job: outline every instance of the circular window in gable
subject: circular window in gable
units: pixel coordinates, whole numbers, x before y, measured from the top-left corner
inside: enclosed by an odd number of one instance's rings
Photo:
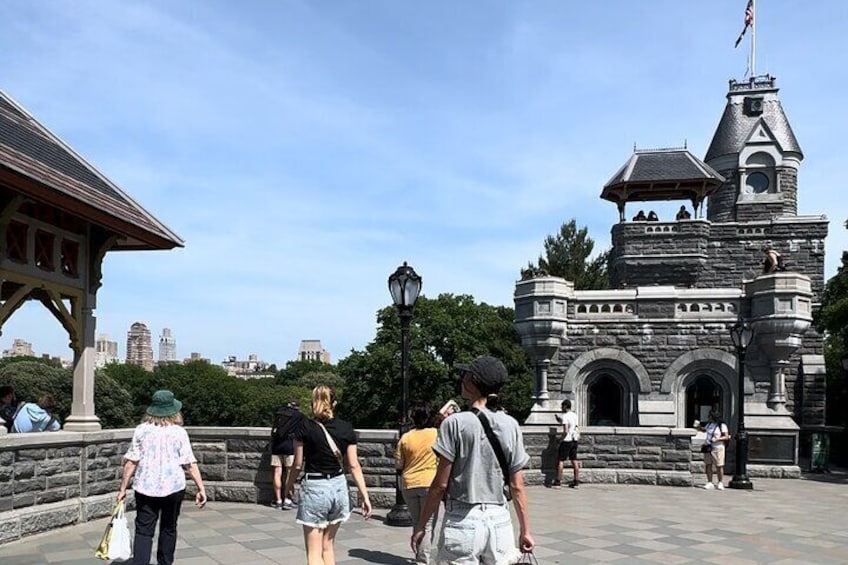
[[[746,180],[746,188],[749,193],[760,194],[768,192],[770,183],[769,177],[765,174],[761,172],[754,172],[747,175]]]

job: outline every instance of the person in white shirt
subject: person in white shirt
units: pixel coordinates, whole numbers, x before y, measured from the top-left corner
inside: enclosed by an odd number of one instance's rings
[[[562,402],[561,406],[563,414],[557,417],[563,426],[562,433],[558,450],[556,477],[555,481],[550,485],[554,488],[561,488],[561,484],[563,472],[564,462],[567,459],[571,461],[573,472],[573,479],[569,484],[569,488],[576,488],[579,484],[579,477],[580,463],[577,457],[579,438],[578,420],[577,416],[571,409],[571,401],[567,399]]]
[[[724,490],[724,473],[726,444],[730,441],[728,426],[722,421],[720,412],[713,410],[709,415],[707,424],[703,426],[699,423],[695,426],[706,433],[702,450],[704,456],[705,470],[707,477],[707,481],[703,488],[710,490],[715,489]],[[713,484],[713,469],[715,467],[718,481]]]

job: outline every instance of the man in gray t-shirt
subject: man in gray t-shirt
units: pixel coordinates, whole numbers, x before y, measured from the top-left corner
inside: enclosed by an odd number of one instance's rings
[[[504,492],[504,476],[496,455],[477,412],[486,419],[503,452],[508,472],[508,489],[513,501],[520,528],[519,545],[521,552],[531,552],[535,544],[530,532],[529,517],[522,469],[529,459],[524,447],[518,423],[504,412],[492,412],[486,408],[487,396],[498,394],[507,378],[506,368],[497,358],[483,355],[470,364],[457,364],[462,380],[462,394],[472,411],[451,415],[441,424],[437,441],[433,448],[439,459],[438,468],[416,529],[412,533],[411,546],[416,553],[424,535],[422,524],[426,524],[446,494],[446,509],[436,563],[478,563],[488,565],[504,565],[517,562],[519,551],[515,546],[508,502]]]

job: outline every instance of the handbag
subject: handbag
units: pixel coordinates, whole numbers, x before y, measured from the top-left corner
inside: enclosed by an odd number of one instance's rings
[[[532,551],[531,552],[525,553],[522,552],[521,558],[515,562],[515,565],[538,565],[539,561],[538,560]]]
[[[105,560],[125,561],[130,559],[132,555],[130,533],[125,513],[125,506],[123,500],[116,503],[111,515],[109,523],[97,548],[95,554],[96,559]]]
[[[704,454],[711,453],[713,447],[709,444],[705,443],[701,446],[700,452]]]

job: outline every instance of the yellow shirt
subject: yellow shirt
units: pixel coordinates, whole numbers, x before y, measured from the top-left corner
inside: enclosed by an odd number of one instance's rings
[[[432,448],[437,438],[437,428],[412,429],[402,436],[395,453],[396,465],[402,469],[402,476],[404,483],[404,488],[412,488],[429,487],[435,477],[437,466],[437,458]]]

